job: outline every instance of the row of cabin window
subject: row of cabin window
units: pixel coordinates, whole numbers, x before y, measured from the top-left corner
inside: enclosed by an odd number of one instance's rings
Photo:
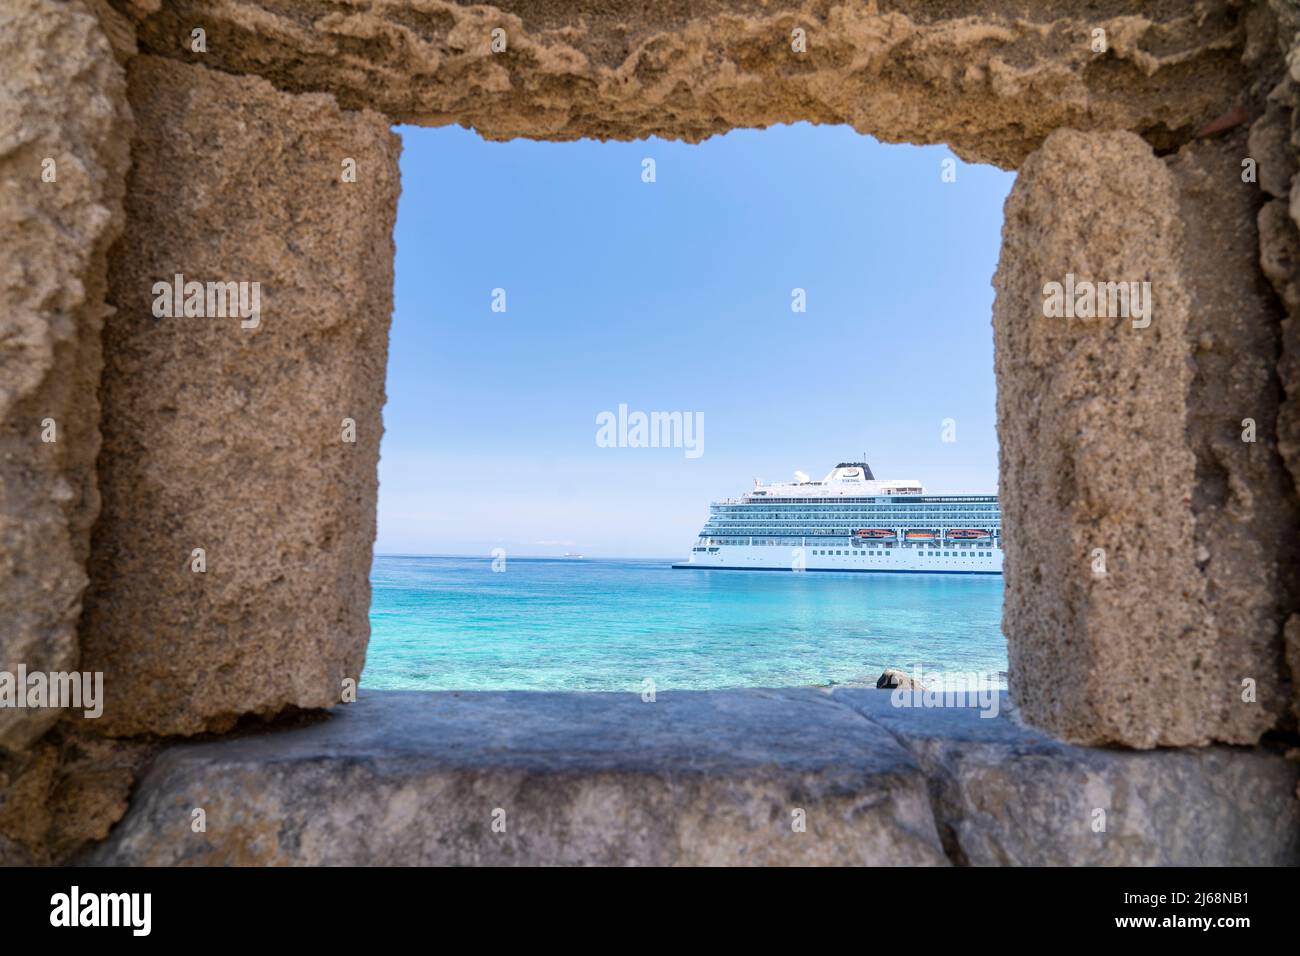
[[[849,556],[867,554],[889,556],[892,551],[854,550],[814,550],[813,555],[834,556]],[[992,552],[979,551],[973,552],[928,552],[923,550],[918,553],[924,556],[961,557],[968,557],[972,556],[983,557],[992,556]]]

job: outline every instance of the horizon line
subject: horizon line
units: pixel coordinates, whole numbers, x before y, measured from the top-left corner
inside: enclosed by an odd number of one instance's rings
[[[461,553],[383,552],[377,550],[373,552],[373,557],[440,557],[463,558],[482,558],[491,559],[491,553]],[[623,555],[617,556],[580,554],[583,559],[590,559],[595,558],[609,560],[661,560],[672,561],[680,559],[673,556],[647,556]],[[564,560],[566,556],[562,554],[558,555],[519,554],[515,559]],[[509,560],[509,551],[506,552]]]

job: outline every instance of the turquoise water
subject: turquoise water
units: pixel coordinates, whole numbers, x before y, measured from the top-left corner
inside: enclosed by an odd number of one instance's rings
[[[883,668],[922,666],[927,674],[981,673],[1005,687],[1006,647],[1000,629],[1003,584],[1001,576],[974,576],[673,570],[668,561],[509,559],[504,572],[492,572],[490,558],[376,556],[372,570],[371,641],[361,683],[366,687],[420,689],[641,690],[645,678],[653,678],[657,690],[873,682]]]

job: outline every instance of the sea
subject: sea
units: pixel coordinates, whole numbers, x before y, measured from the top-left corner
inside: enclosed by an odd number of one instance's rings
[[[1006,686],[1007,647],[1000,629],[1003,592],[1002,576],[834,572],[811,573],[673,569],[669,560],[505,558],[377,555],[372,566],[371,636],[361,686],[375,689],[628,691],[873,684],[887,666],[920,673],[928,686]]]

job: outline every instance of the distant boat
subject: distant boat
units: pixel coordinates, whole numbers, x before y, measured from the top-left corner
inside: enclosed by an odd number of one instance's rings
[[[571,553],[566,553],[562,556],[564,559],[581,560],[585,557],[581,554]]]
[[[740,497],[715,501],[686,562],[672,565],[676,568],[937,573],[950,574],[1002,574],[1003,558],[999,504],[996,495],[966,494],[929,495],[920,481],[912,479],[876,479],[866,461],[841,462],[824,478],[815,482],[799,471],[794,482],[761,483]]]

